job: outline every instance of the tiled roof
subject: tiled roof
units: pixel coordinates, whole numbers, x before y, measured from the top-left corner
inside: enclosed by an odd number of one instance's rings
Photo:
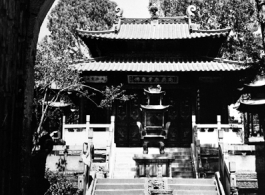
[[[81,37],[88,38],[114,39],[141,39],[146,40],[150,39],[154,40],[165,39],[189,39],[205,37],[212,37],[227,36],[231,29],[211,30],[190,30],[188,23],[178,20],[174,20],[160,19],[154,24],[150,19],[132,19],[128,21],[124,19],[115,30],[101,31],[94,31],[76,30]],[[140,23],[139,20],[143,20]]]
[[[239,64],[233,63],[229,63],[220,61],[202,60],[182,60],[175,58],[168,59],[164,58],[160,59],[150,58],[145,59],[143,58],[108,58],[106,59],[97,60],[84,63],[79,63],[75,65],[75,68],[82,71],[117,71],[124,72],[122,71],[135,72],[180,72],[203,71],[236,71],[245,69],[246,67]]]
[[[246,87],[251,87],[249,88],[254,87],[258,87],[256,88],[260,87],[264,87],[265,85],[265,75],[259,76],[261,75],[257,75],[255,80],[252,82],[248,84],[245,84]]]
[[[238,111],[242,112],[259,113],[264,112],[265,106],[265,99],[261,99],[259,100],[245,100],[241,101],[239,107],[237,109]]]

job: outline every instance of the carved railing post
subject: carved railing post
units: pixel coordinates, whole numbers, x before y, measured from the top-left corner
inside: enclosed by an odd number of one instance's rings
[[[217,126],[218,136],[218,140],[219,144],[223,144],[223,140],[224,136],[223,134],[224,134],[222,129],[221,128],[221,117],[219,114],[217,117]]]
[[[201,157],[200,144],[200,140],[196,140],[195,145],[196,143],[195,148],[196,151],[197,165],[199,171],[202,167]]]
[[[218,144],[222,146],[222,151],[224,155],[225,160],[227,157],[227,151],[224,144],[224,131],[221,126],[221,117],[219,114],[217,117],[217,123],[218,139]]]
[[[223,130],[218,130],[218,144],[222,146],[223,150],[224,148],[224,141],[223,143],[224,134]]]
[[[84,171],[83,175],[79,176],[78,181],[78,187],[83,190],[83,195],[86,195],[87,190],[89,186],[88,186],[90,182],[89,179],[91,166],[93,161],[94,148],[92,144],[92,143],[87,142],[89,143],[83,143],[82,156],[82,160],[84,164]]]
[[[238,195],[238,191],[236,185],[236,163],[234,162],[229,162],[230,178],[230,194],[233,195]]]
[[[92,144],[93,140],[93,130],[94,129],[90,128],[90,115],[87,115],[86,118],[86,128],[88,139],[88,143],[91,144]]]

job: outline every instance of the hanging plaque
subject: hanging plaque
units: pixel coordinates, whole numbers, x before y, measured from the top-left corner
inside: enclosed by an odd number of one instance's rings
[[[221,82],[222,80],[222,78],[220,77],[199,77],[199,81],[201,82],[208,83],[212,83]]]
[[[131,84],[177,84],[178,82],[178,76],[172,76],[154,75],[128,75],[128,83]]]
[[[86,83],[107,83],[107,76],[83,76],[83,81]]]

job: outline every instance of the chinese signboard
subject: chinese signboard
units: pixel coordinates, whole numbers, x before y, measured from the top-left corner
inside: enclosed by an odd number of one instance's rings
[[[89,83],[107,83],[107,76],[84,76],[83,78],[84,82]]]
[[[153,75],[128,75],[128,83],[131,84],[177,84],[178,82],[178,77],[176,76],[171,76]]]
[[[222,78],[221,80],[221,77],[199,77],[199,80],[200,82],[209,83],[221,82]]]

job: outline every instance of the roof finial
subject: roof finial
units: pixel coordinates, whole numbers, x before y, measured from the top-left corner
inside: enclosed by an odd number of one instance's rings
[[[186,13],[188,17],[188,22],[189,28],[191,28],[191,24],[192,24],[191,20],[191,16],[195,16],[196,15],[192,12],[196,11],[196,7],[193,5],[189,5],[186,11]]]
[[[157,13],[158,9],[157,5],[155,4],[157,3],[154,3],[150,6],[149,10],[151,14],[151,18],[153,19],[157,19],[158,17]]]
[[[117,17],[121,18],[123,14],[123,9],[122,9],[118,6],[115,8],[116,16]]]
[[[116,19],[114,21],[114,29],[116,33],[120,30],[121,23],[121,19],[123,14],[123,9],[121,9],[121,8],[117,6],[115,9],[116,15]]]

